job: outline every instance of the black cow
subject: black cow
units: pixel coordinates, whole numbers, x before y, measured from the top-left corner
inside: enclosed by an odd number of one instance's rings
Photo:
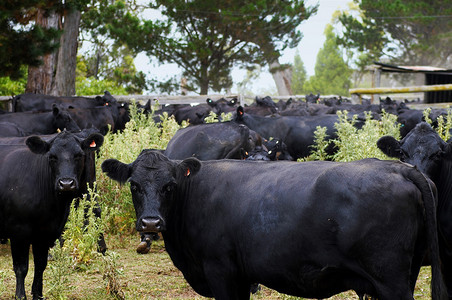
[[[164,152],[167,157],[174,159],[184,159],[190,157],[195,157],[201,160],[223,159],[227,158],[232,159],[241,159],[241,150],[250,151],[257,145],[262,143],[260,136],[255,133],[250,131],[248,127],[232,122],[220,122],[218,123],[213,123],[194,125],[189,126],[185,128],[179,129],[169,142]]]
[[[24,131],[26,135],[41,134],[51,134],[55,133],[59,130],[65,130],[75,132],[81,130],[77,124],[72,118],[70,114],[64,109],[55,104],[54,103],[52,111],[46,112],[24,112],[1,114],[0,117],[0,122],[7,122],[15,124]]]
[[[169,142],[166,149],[162,152],[168,157],[174,159],[184,159],[190,157],[195,157],[201,160],[230,159],[239,159],[243,158],[242,152],[248,152],[262,144],[262,140],[260,136],[253,131],[250,131],[246,126],[231,122],[222,122],[218,123],[214,123],[191,125],[185,128],[179,129]],[[141,234],[141,241],[137,248],[137,252],[141,254],[145,254],[149,252],[152,241],[159,238],[157,234]]]
[[[116,104],[116,100],[107,90],[103,96],[98,96],[94,98],[84,97],[62,97],[49,95],[28,93],[22,94],[16,96],[12,98],[13,110],[14,112],[37,111],[47,111],[51,110],[54,103],[60,104],[62,107],[67,108],[75,107],[80,108],[87,108],[99,106],[110,105]]]
[[[161,232],[171,259],[197,293],[218,299],[249,299],[250,287],[253,283],[261,283],[282,293],[309,298],[326,298],[351,288],[360,295],[367,294],[383,300],[396,299],[412,299],[417,276],[428,244],[433,255],[432,274],[433,299],[443,299],[446,293],[440,271],[435,213],[435,187],[417,169],[397,161],[383,161],[372,159],[346,163],[320,161],[303,163],[287,162],[263,162],[234,160],[200,161],[194,158],[178,161],[170,160],[159,152],[144,150],[131,165],[112,159],[102,162],[102,169],[109,177],[122,183],[129,181],[137,218],[136,229],[141,232]]]
[[[242,154],[243,158],[249,160],[259,160],[270,161],[287,160],[292,161],[293,159],[287,150],[287,147],[284,142],[283,142],[278,139],[273,139],[269,140],[265,140],[262,142],[262,146],[256,146],[253,150],[246,152]]]
[[[219,115],[222,113],[227,113],[235,111],[236,107],[235,107],[238,102],[238,98],[233,98],[230,100],[224,99],[226,98],[221,98],[215,101],[209,98],[206,101],[207,103],[215,114]]]
[[[73,198],[82,196],[80,192],[87,184],[85,171],[86,165],[85,157],[100,147],[103,142],[103,136],[97,133],[92,134],[85,138],[81,138],[74,134],[64,131],[50,140],[46,141],[37,136],[31,136],[26,141],[26,146],[16,145],[0,146],[0,239],[10,238],[14,271],[16,275],[16,298],[21,299],[26,298],[24,280],[28,270],[29,248],[32,244],[35,268],[35,272],[32,288],[33,299],[41,299],[43,287],[43,273],[47,264],[48,250],[60,236],[66,223]]]
[[[444,142],[431,126],[425,122],[421,122],[400,141],[390,136],[386,136],[379,139],[377,143],[378,147],[388,156],[397,158],[404,162],[414,165],[428,176],[436,184],[438,191],[438,201],[437,216],[439,228],[441,257],[443,265],[443,270],[449,294],[449,299],[452,299],[452,197],[452,142],[448,143]]]
[[[115,123],[116,125],[113,109],[109,106],[101,106],[103,107],[85,108],[69,108],[68,111],[72,118],[77,124],[81,129],[87,129],[93,127],[97,129],[105,136],[108,132],[110,127],[111,132],[116,132]]]
[[[318,126],[327,127],[326,133],[330,139],[336,137],[336,132],[334,125],[338,120],[338,115],[306,116],[282,116],[264,117],[245,113],[242,107],[238,107],[234,121],[238,123],[246,125],[250,129],[255,131],[264,138],[268,139],[275,138],[280,140],[287,145],[287,150],[294,159],[302,158],[310,155],[311,151],[311,146],[314,145],[314,133]],[[332,154],[333,147],[329,150]]]
[[[0,137],[21,137],[26,135],[26,134],[21,127],[20,127],[16,124],[10,122],[6,122],[2,121],[1,123],[0,121]]]

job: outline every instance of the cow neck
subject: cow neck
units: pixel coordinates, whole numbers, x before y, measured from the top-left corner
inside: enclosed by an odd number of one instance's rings
[[[75,195],[74,193],[58,193],[55,189],[55,179],[50,167],[47,155],[40,155],[32,154],[38,156],[33,161],[31,165],[29,170],[35,174],[38,186],[37,190],[44,191],[46,192],[41,195],[41,199],[38,199],[40,204],[44,204],[48,207],[40,207],[46,211],[50,209],[56,212],[56,216],[58,216],[58,219],[63,218],[64,222],[66,221],[69,214],[70,205]]]
[[[443,211],[441,210],[447,209],[446,206],[452,206],[452,157],[447,157],[447,158],[442,160],[442,161],[438,178],[434,181],[437,186],[438,192],[438,211]]]
[[[181,178],[177,180],[181,183],[173,195],[171,200],[169,201],[171,204],[169,211],[167,228],[171,234],[175,233],[174,238],[179,239],[183,234],[187,230],[185,222],[186,218],[185,214],[186,214],[192,183],[192,178]]]
[[[177,180],[182,183],[174,194],[172,199],[170,199],[171,206],[169,207],[167,221],[167,229],[161,233],[165,242],[165,246],[176,267],[178,267],[185,275],[190,272],[190,268],[186,263],[193,260],[193,254],[191,254],[191,245],[187,238],[186,232],[188,230],[186,222],[186,212],[188,208],[188,204],[193,178],[185,178]]]

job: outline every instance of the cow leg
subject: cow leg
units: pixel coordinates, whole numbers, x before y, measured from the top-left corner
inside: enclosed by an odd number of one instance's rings
[[[25,278],[28,272],[29,262],[29,249],[30,243],[19,240],[14,239],[10,239],[11,246],[11,250],[13,262],[13,268],[15,273],[16,279],[16,286],[15,299],[26,299],[25,286]]]
[[[103,233],[100,233],[98,239],[98,252],[104,254],[105,254],[108,248],[107,247]],[[100,220],[101,216],[101,209],[99,204],[97,201],[97,199],[95,199],[96,203],[95,207],[93,209],[94,216]]]
[[[452,253],[444,246],[440,248],[441,253],[442,271],[442,272],[447,289],[449,297],[449,299],[452,299]]]
[[[250,296],[251,284],[247,283],[247,281],[240,277],[233,269],[233,264],[232,262],[226,266],[215,263],[210,262],[208,263],[204,263],[204,269],[206,276],[208,284],[216,300],[228,300],[232,299],[243,300],[249,300]]]
[[[46,269],[48,257],[48,252],[49,248],[47,244],[41,242],[39,243],[33,243],[32,247],[34,260],[35,269],[33,282],[32,286],[32,290],[33,300],[43,299],[43,274],[45,269]]]

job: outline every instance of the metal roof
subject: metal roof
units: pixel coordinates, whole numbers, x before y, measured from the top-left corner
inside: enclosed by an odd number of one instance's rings
[[[391,65],[383,63],[378,62],[374,62],[374,63],[373,67],[379,69],[383,72],[389,72],[410,73],[426,73],[447,74],[452,74],[452,69],[448,69],[430,66],[401,66]]]

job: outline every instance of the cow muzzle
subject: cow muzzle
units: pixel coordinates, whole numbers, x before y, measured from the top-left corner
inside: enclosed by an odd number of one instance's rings
[[[57,180],[57,187],[59,191],[66,192],[75,191],[77,188],[77,181],[71,178],[62,178]]]
[[[142,219],[137,229],[138,231],[148,233],[157,233],[165,229],[164,222],[160,218],[156,217],[148,217]]]

